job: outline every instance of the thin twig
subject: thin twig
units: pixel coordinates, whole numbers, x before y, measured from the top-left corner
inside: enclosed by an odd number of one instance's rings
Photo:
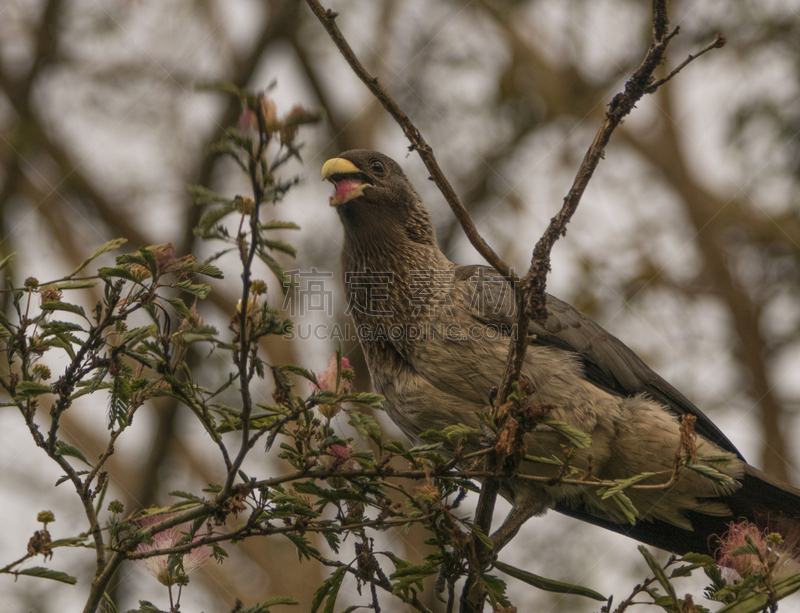
[[[372,76],[355,55],[350,46],[339,30],[335,22],[338,13],[323,8],[317,0],[306,0],[309,6],[326,30],[344,58],[348,63],[353,71],[395,120],[411,143],[410,149],[417,151],[426,167],[431,174],[431,178],[445,198],[462,227],[470,242],[483,258],[512,284],[516,282],[516,277],[510,268],[488,244],[478,232],[466,209],[441,169],[430,147],[420,132],[394,99],[380,85],[377,78]]]
[[[392,594],[407,604],[413,607],[422,613],[432,613],[430,609],[420,602],[416,595],[416,593],[412,588],[410,591],[412,595],[410,598],[405,596],[400,592],[394,593],[392,584],[383,577],[377,581],[372,581],[371,583]],[[346,571],[354,575],[358,576],[358,571],[347,564],[326,558],[319,553],[309,552],[310,556],[326,566],[334,568],[346,567]]]
[[[721,34],[716,34],[714,40],[698,52],[694,54],[689,54],[686,60],[685,60],[674,69],[665,77],[656,81],[645,89],[645,93],[649,94],[653,93],[660,87],[670,80],[691,62],[713,49],[721,48],[728,42]]]
[[[666,0],[653,0],[652,41],[642,62],[628,80],[623,91],[612,99],[604,120],[585,156],[561,208],[535,246],[530,268],[517,287],[516,298],[517,313],[515,341],[510,349],[494,412],[505,402],[513,382],[519,379],[528,343],[527,329],[531,319],[541,323],[547,320],[546,281],[550,268],[550,255],[555,242],[566,233],[566,226],[571,219],[614,131],[646,93],[652,93],[694,59],[711,49],[722,46],[725,40],[718,36],[709,46],[690,58],[664,79],[653,83],[653,73],[663,63],[668,42],[678,33],[677,27],[670,32]],[[442,173],[430,148],[418,130],[399,106],[385,91],[359,61],[335,24],[337,13],[324,9],[317,0],[306,0],[309,6],[323,25],[351,68],[401,127],[412,145],[410,149],[416,149],[474,247],[497,270],[512,283],[517,280],[505,264],[480,236],[465,209]],[[493,452],[487,459],[488,477],[484,479],[475,517],[475,524],[487,533],[494,511],[494,504],[499,491],[504,458]],[[482,611],[485,599],[485,588],[475,580],[489,554],[485,546],[475,537],[468,581],[462,593],[461,611]]]

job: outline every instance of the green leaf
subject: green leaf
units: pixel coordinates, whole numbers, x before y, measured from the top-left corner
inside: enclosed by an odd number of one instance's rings
[[[325,608],[325,613],[333,610],[338,592],[346,572],[346,566],[341,566],[326,580],[325,580],[315,592],[312,601],[310,611],[314,613],[318,610],[322,603],[327,597],[328,601]]]
[[[248,93],[246,89],[240,88],[229,82],[214,80],[200,80],[195,82],[194,89],[199,92],[204,92],[208,91],[213,92],[218,92],[230,94],[243,100]]]
[[[264,230],[287,229],[297,230],[301,230],[300,226],[293,222],[277,221],[272,221],[261,225],[259,229]]]
[[[50,301],[42,303],[41,308],[44,311],[65,311],[80,315],[86,319],[86,316],[83,307],[73,304],[60,301]]]
[[[407,453],[414,454],[422,453],[432,451],[439,450],[443,447],[441,443],[430,443],[432,444],[421,445],[415,446],[408,450],[407,449]]]
[[[653,472],[646,472],[627,479],[617,479],[613,480],[618,484],[605,490],[601,497],[602,499],[606,499],[611,496],[618,494],[624,489],[638,482],[656,474]]]
[[[670,579],[675,578],[686,577],[691,576],[692,572],[697,569],[697,565],[681,565],[673,568],[669,576]]]
[[[746,555],[754,555],[763,561],[763,555],[761,551],[749,535],[745,535],[746,543],[745,545],[738,547],[731,552],[731,555],[735,556]]]
[[[524,460],[539,463],[547,464],[552,465],[561,466],[565,463],[557,458],[550,458],[538,456],[534,456],[526,454]]]
[[[107,613],[118,613],[118,609],[110,596],[107,592],[103,592],[103,599],[104,611]]]
[[[116,277],[135,282],[139,282],[138,278],[127,268],[123,266],[119,266],[115,267],[102,267],[98,269],[98,276],[105,280],[114,277]]]
[[[237,613],[269,613],[269,608],[278,605],[296,605],[300,603],[295,598],[289,597],[276,597],[247,608],[238,610]]]
[[[76,274],[85,268],[92,261],[101,255],[107,252],[118,249],[122,245],[127,242],[127,238],[117,238],[109,241],[100,247],[73,271],[72,275]]]
[[[53,393],[52,386],[41,383],[30,381],[22,381],[17,384],[15,390],[15,400],[25,400],[42,394]]]
[[[158,277],[158,263],[154,252],[155,246],[150,247],[140,247],[138,251],[145,265],[149,270],[154,280]],[[116,261],[120,262],[121,258]]]
[[[0,260],[0,270],[4,269],[11,261],[16,254],[16,252],[14,252]]]
[[[289,291],[289,284],[281,283],[286,275],[285,270],[275,259],[262,250],[258,250],[258,256],[268,267],[279,281],[281,281],[280,286],[284,295]]]
[[[718,464],[724,466],[728,466],[732,464],[737,458],[736,454],[728,453],[723,454],[709,455],[700,455],[698,459],[700,462]]]
[[[82,546],[94,547],[93,542],[91,545],[87,545],[88,536],[77,536],[75,537],[69,537],[52,541],[50,545],[51,548],[62,547],[84,547]]]
[[[192,326],[182,331],[182,337],[185,343],[189,344],[201,341],[214,341],[218,335],[218,331],[212,326],[204,325],[202,326]]]
[[[180,267],[180,271],[186,271],[211,277],[221,279],[225,277],[223,273],[219,268],[207,263],[193,262],[189,262]]]
[[[97,286],[97,280],[85,279],[83,280],[79,280],[60,282],[44,286],[40,289],[51,288],[56,288],[60,290],[70,290],[91,288]]]
[[[13,574],[19,575],[23,575],[50,579],[73,585],[77,583],[77,578],[71,576],[63,572],[49,569],[37,566],[17,571]]]
[[[695,565],[702,566],[717,566],[716,562],[714,558],[705,554],[701,554],[690,552],[681,556],[681,560]]]
[[[486,574],[482,574],[480,578],[483,582],[486,589],[489,602],[493,604],[499,604],[506,608],[511,605],[505,595],[506,587],[505,581],[493,575]]]
[[[287,254],[293,257],[296,257],[297,252],[294,247],[282,241],[278,240],[272,240],[262,238],[261,243],[265,246],[273,250],[276,250]]]
[[[205,499],[184,491],[174,490],[176,491],[171,491],[168,495],[181,498],[200,504],[205,504]]]
[[[768,594],[761,592],[752,592],[741,600],[730,604],[720,610],[716,613],[760,613],[766,609],[769,602],[769,598]],[[776,582],[773,586],[775,594],[778,600],[782,599],[800,590],[800,574],[796,574]]]
[[[382,436],[382,432],[380,426],[375,418],[356,409],[351,409],[347,411],[349,419],[348,422],[356,431],[364,441],[371,439],[379,445],[381,444]]]
[[[297,549],[298,558],[301,562],[303,558],[310,559],[311,554],[319,555],[319,551],[311,545],[310,541],[305,536],[298,534],[289,532],[284,534],[288,539],[292,541]],[[291,510],[291,514],[299,514],[300,508],[294,505]],[[319,515],[308,509],[310,515]]]
[[[637,547],[658,581],[666,591],[674,607],[674,611],[680,611],[681,609],[674,587],[671,582],[667,577],[662,567],[645,546],[641,545]]]
[[[139,600],[139,608],[130,610],[125,613],[166,613],[150,602],[145,600]]]
[[[214,226],[221,220],[228,215],[236,211],[236,203],[232,201],[227,201],[223,207],[210,208],[202,215],[195,230],[197,233],[206,234],[211,231]]]
[[[201,283],[194,283],[189,280],[185,280],[172,285],[175,287],[197,296],[202,299],[205,299],[211,291],[211,287],[209,285]]]
[[[381,552],[385,555],[389,556],[396,568],[395,572],[390,575],[390,579],[395,582],[392,589],[393,593],[402,593],[407,594],[410,589],[414,587],[421,590],[423,586],[423,581],[427,578],[437,574],[440,567],[441,559],[441,555],[429,556],[426,558],[426,562],[420,565],[414,565],[393,555],[388,552]]]
[[[472,532],[483,544],[488,549],[493,549],[494,545],[490,538],[475,524],[470,524],[470,528]]]
[[[75,457],[91,467],[91,465],[80,450],[73,446],[63,441],[59,440],[55,444],[55,451],[56,455]]]
[[[40,326],[44,335],[78,331],[82,332],[86,332],[82,325],[77,323],[54,320],[53,321],[43,322]]]
[[[589,448],[592,444],[592,440],[590,435],[561,421],[546,417],[542,419],[542,423],[554,429],[564,436],[577,448]]]
[[[290,372],[299,375],[313,383],[319,387],[319,385],[315,375],[310,371],[304,368],[289,364],[278,366],[277,370],[284,372]]]
[[[62,475],[56,482],[55,485],[56,487],[65,482],[69,480],[70,480],[70,476],[66,475]],[[76,475],[81,476],[89,473],[91,471],[85,470],[81,470],[83,471],[76,471]]]
[[[133,346],[143,341],[144,339],[157,336],[158,332],[158,327],[155,323],[150,325],[135,328],[125,333],[120,341],[120,346]]]
[[[462,424],[455,424],[442,429],[430,429],[420,434],[420,438],[424,440],[447,441],[452,441],[455,439],[461,440],[471,435],[477,435],[479,436],[483,434],[482,430]]]
[[[199,206],[211,204],[225,203],[230,202],[228,198],[213,191],[202,185],[196,184],[191,184],[186,186],[189,193],[193,204]]]
[[[729,483],[734,481],[732,477],[720,472],[712,467],[701,464],[689,463],[685,465],[690,469],[713,481],[720,483]]]
[[[176,310],[182,319],[190,321],[194,319],[189,309],[183,300],[178,297],[167,299],[167,300]]]
[[[630,499],[622,492],[617,492],[609,496],[618,506],[622,511],[626,518],[632,525],[635,524],[638,516],[638,511],[635,507]],[[596,493],[603,498],[607,488],[599,488]]]

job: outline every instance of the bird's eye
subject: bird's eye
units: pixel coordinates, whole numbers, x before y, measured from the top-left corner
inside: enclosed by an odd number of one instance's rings
[[[370,162],[370,167],[372,171],[379,174],[384,174],[385,170],[384,164],[378,160],[374,160]]]

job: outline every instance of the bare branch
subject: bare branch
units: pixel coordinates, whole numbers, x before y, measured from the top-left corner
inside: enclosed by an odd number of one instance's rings
[[[372,76],[358,59],[336,25],[335,20],[339,13],[324,9],[317,0],[306,0],[309,6],[322,24],[339,50],[354,72],[395,120],[411,143],[410,150],[416,150],[430,173],[432,179],[442,193],[462,227],[470,242],[485,260],[510,282],[514,283],[517,279],[509,267],[479,234],[465,207],[442,171],[430,147],[420,132],[396,102],[380,85],[377,78]]]
[[[718,33],[712,41],[698,52],[694,54],[690,54],[683,62],[674,69],[665,77],[656,81],[646,88],[645,93],[649,94],[653,93],[660,87],[670,80],[691,62],[713,49],[722,48],[728,41]]]

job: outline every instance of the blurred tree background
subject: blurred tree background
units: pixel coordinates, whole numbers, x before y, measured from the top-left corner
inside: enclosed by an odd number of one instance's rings
[[[323,127],[305,130],[304,165],[294,169],[306,181],[275,214],[300,224],[298,261],[285,260],[285,268],[334,272],[324,290],[332,292],[332,314],[314,310],[297,319],[301,323],[346,322],[337,266],[342,233],[318,174],[323,161],[350,148],[375,148],[399,160],[434,213],[443,249],[454,262],[478,261],[415,153],[408,156],[402,133],[352,74],[304,3],[294,0],[5,0],[0,15],[0,258],[17,251],[13,275],[49,279],[68,273],[96,247],[112,237],[127,237],[133,247],[173,241],[179,253],[210,254],[192,233],[200,212],[191,206],[184,185],[196,183],[233,194],[243,181],[228,162],[207,156],[204,148],[238,118],[237,101],[194,90],[197,80],[220,79],[256,90],[277,84],[270,93],[283,115],[296,103],[325,111]],[[792,442],[797,438],[800,366],[800,2],[793,0],[673,0],[670,18],[682,31],[668,49],[671,67],[722,32],[729,45],[700,59],[641,105],[616,133],[565,239],[556,246],[549,289],[599,321],[707,412],[752,463],[786,482],[799,482]],[[364,62],[421,128],[484,236],[506,260],[525,270],[534,243],[563,198],[609,102],[649,44],[650,4],[640,0],[335,0],[339,26]],[[112,494],[130,510],[166,503],[166,492],[216,478],[196,442],[204,436],[177,405],[164,400],[141,411],[134,436],[111,459]],[[633,541],[552,514],[529,522],[506,554],[529,571],[576,582],[621,596],[647,572]],[[79,507],[69,492],[51,489],[59,473],[33,445],[15,410],[0,411],[0,551],[21,555],[42,508],[55,511],[54,538],[80,524]],[[208,566],[191,582],[183,610],[229,611],[237,597],[247,604],[291,591],[306,611],[314,589],[328,573],[313,562],[299,566],[292,544],[263,546],[252,538],[226,564]],[[24,579],[0,588],[0,609],[11,611],[70,611],[70,588]],[[277,341],[267,347],[272,363],[296,362],[320,370],[335,349],[335,341],[312,338],[297,342]],[[72,409],[64,426],[87,457],[98,455],[104,442],[103,406]],[[591,606],[572,597],[539,593],[509,579],[512,601],[523,610],[574,611]],[[113,588],[119,607],[129,607],[157,582],[125,566]],[[204,306],[203,318],[226,325],[238,297],[223,284]],[[384,547],[423,557],[421,533],[388,533]],[[365,390],[369,379],[356,343],[343,346]],[[214,360],[198,354],[195,367],[213,372]],[[273,280],[272,301],[282,303],[278,282]],[[59,549],[53,566],[70,563]],[[423,596],[439,611],[428,587]]]

